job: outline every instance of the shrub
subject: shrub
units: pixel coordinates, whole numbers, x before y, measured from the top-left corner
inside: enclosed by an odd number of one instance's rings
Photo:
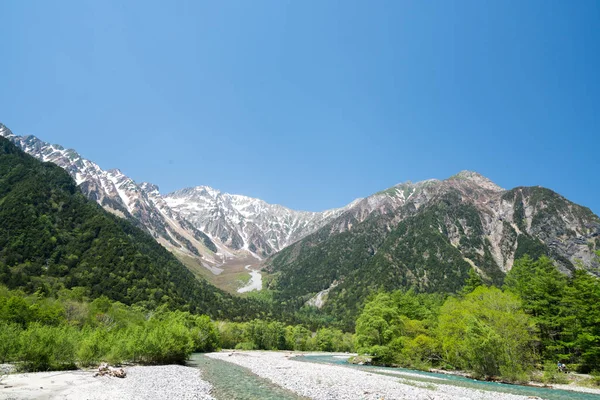
[[[95,329],[85,328],[81,333],[81,339],[78,348],[77,357],[81,365],[86,366],[96,365],[103,361],[106,356],[109,352],[112,346],[111,335],[104,329],[99,328]]]
[[[566,374],[559,371],[556,364],[552,362],[545,362],[543,369],[542,382],[547,383],[564,384],[568,384],[569,380]]]
[[[240,350],[256,350],[257,348],[256,344],[255,344],[252,342],[240,342],[242,343],[238,343],[235,347],[235,349]]]
[[[219,333],[214,324],[207,315],[203,315],[194,317],[193,325],[191,329],[191,333],[193,341],[193,351],[204,352],[208,352],[216,350],[219,346]]]
[[[499,376],[509,380],[520,381],[533,366],[532,344],[534,340],[532,319],[522,311],[519,299],[509,293],[504,293],[495,288],[479,287],[459,301],[453,298],[446,301],[441,310],[438,333],[446,360],[455,366],[473,371],[476,375],[484,377]]]
[[[592,371],[590,375],[591,375],[591,383],[596,386],[600,386],[600,371]]]
[[[23,331],[20,337],[20,359],[22,362],[20,368],[25,371],[37,371],[56,370],[75,369],[76,351],[76,345],[78,333],[73,327],[65,326],[55,327],[49,326],[45,326],[38,323],[32,323],[27,330]]]
[[[20,335],[22,330],[19,324],[0,321],[0,363],[4,363],[15,360],[15,357],[18,355],[20,347]]]
[[[141,334],[137,339],[134,345],[135,353],[139,354],[139,361],[148,364],[155,364],[184,363],[192,352],[194,347],[194,342],[190,330],[184,326],[181,322],[167,319],[165,320],[152,320],[141,330]]]

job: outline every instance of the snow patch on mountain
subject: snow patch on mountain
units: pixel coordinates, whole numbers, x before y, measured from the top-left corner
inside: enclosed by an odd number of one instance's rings
[[[169,194],[164,197],[167,204],[182,215],[196,227],[232,249],[247,251],[258,257],[264,257],[277,251],[313,232],[343,213],[359,201],[355,201],[345,207],[319,212],[296,211],[279,205],[269,204],[262,200],[245,196],[225,193],[207,186],[183,189]]]
[[[0,123],[0,134],[10,140],[27,153],[45,162],[51,162],[65,169],[74,179],[84,194],[92,200],[97,202],[108,211],[120,217],[129,219],[148,232],[158,241],[170,250],[187,256],[199,258],[205,266],[220,264],[222,260],[215,254],[217,248],[206,235],[199,231],[166,205],[155,185],[137,183],[117,169],[104,170],[94,163],[82,157],[74,150],[42,141],[34,136],[16,136],[5,126]]]

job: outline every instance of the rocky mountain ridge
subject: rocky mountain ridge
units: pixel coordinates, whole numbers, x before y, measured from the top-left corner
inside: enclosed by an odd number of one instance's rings
[[[216,265],[222,260],[215,254],[219,250],[209,237],[194,227],[165,204],[156,186],[148,183],[138,184],[118,169],[104,170],[93,162],[84,158],[74,150],[47,143],[34,136],[16,136],[5,126],[0,123],[0,135],[7,138],[25,152],[44,162],[51,162],[66,170],[74,179],[84,194],[90,199],[95,201],[108,211],[116,215],[130,220],[148,232],[160,243],[174,252],[200,258],[205,264]]]
[[[247,250],[260,257],[265,257],[278,251],[316,230],[354,206],[359,200],[355,201],[344,207],[320,212],[295,211],[280,205],[269,204],[262,200],[245,196],[225,193],[206,186],[182,189],[164,196],[165,202],[196,227],[234,250]]]
[[[55,163],[68,171],[86,195],[114,214],[130,219],[150,233],[157,241],[175,253],[198,259],[202,265],[217,275],[226,261],[253,256],[258,264],[264,260],[266,270],[275,276],[270,285],[282,299],[302,298],[306,300],[327,290],[331,299],[343,293],[352,293],[360,299],[363,294],[380,287],[414,286],[419,290],[453,291],[459,289],[471,268],[489,282],[499,284],[516,259],[526,254],[536,256],[544,254],[553,258],[560,269],[567,273],[575,268],[585,268],[594,272],[598,266],[593,253],[600,248],[600,219],[587,208],[579,206],[550,190],[539,187],[521,187],[505,190],[478,173],[463,171],[445,180],[432,179],[414,183],[405,182],[351,203],[344,207],[318,213],[297,211],[245,196],[228,194],[206,186],[182,189],[162,196],[157,186],[150,183],[137,183],[117,169],[105,170],[71,150],[44,142],[33,136],[16,136],[0,123],[0,135],[8,138],[19,147],[40,160]],[[322,295],[317,304],[328,306]],[[355,292],[359,286],[364,293]]]
[[[0,136],[6,137],[24,151],[42,161],[54,163],[69,172],[86,196],[97,202],[108,211],[121,217],[129,219],[150,233],[157,241],[176,253],[198,259],[203,266],[218,274],[218,267],[230,260],[251,255],[258,261],[314,231],[341,214],[356,202],[342,208],[318,212],[295,211],[282,206],[269,204],[259,199],[225,193],[206,186],[179,190],[166,196],[161,195],[157,186],[150,183],[137,183],[118,169],[104,170],[95,163],[84,158],[74,150],[45,142],[34,136],[16,136],[5,126],[0,123]]]
[[[510,270],[515,260],[527,254],[533,257],[544,255],[551,257],[563,272],[568,273],[576,268],[584,268],[593,273],[600,271],[594,252],[600,248],[600,219],[588,209],[573,203],[553,191],[540,187],[519,187],[506,191],[478,173],[464,171],[445,180],[429,180],[416,183],[403,183],[364,199],[318,230],[284,249],[266,260],[265,267],[273,276],[270,286],[281,301],[300,298],[315,304],[315,296],[328,289],[328,301],[319,303],[334,314],[350,312],[373,291],[413,287],[420,291],[455,291],[461,288],[468,276],[469,270],[474,269],[486,282],[501,285],[506,272]]]

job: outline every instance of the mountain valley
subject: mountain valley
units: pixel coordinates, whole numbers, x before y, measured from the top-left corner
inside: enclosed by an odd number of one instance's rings
[[[526,254],[535,257],[547,254],[565,274],[579,268],[595,271],[598,267],[594,252],[600,248],[600,219],[588,209],[575,204],[552,191],[541,187],[519,187],[506,191],[476,172],[464,171],[447,179],[402,183],[362,199],[357,199],[343,207],[322,212],[297,211],[245,196],[225,193],[207,186],[187,188],[163,195],[157,186],[149,183],[137,183],[117,169],[105,170],[71,150],[44,142],[33,136],[18,137],[0,123],[0,134],[39,160],[56,164],[69,172],[83,193],[108,211],[137,225],[174,254],[196,275],[231,293],[236,293],[249,279],[248,266],[253,269],[263,268],[264,285],[278,301],[314,304],[329,312],[353,314],[368,295],[379,288],[391,290],[401,287],[414,287],[417,291],[459,291],[472,269],[486,282],[500,285],[516,259]]]

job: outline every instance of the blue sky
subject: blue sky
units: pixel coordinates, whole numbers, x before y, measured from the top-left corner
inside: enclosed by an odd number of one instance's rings
[[[0,120],[17,134],[33,134],[45,140],[73,148],[105,169],[117,167],[136,180],[157,183],[163,192],[196,185],[208,185],[232,193],[245,194],[298,209],[317,210],[340,206],[403,181],[447,177],[463,169],[477,170],[505,188],[542,184],[600,214],[600,2],[594,1],[316,1],[126,1],[61,1],[0,1]]]

